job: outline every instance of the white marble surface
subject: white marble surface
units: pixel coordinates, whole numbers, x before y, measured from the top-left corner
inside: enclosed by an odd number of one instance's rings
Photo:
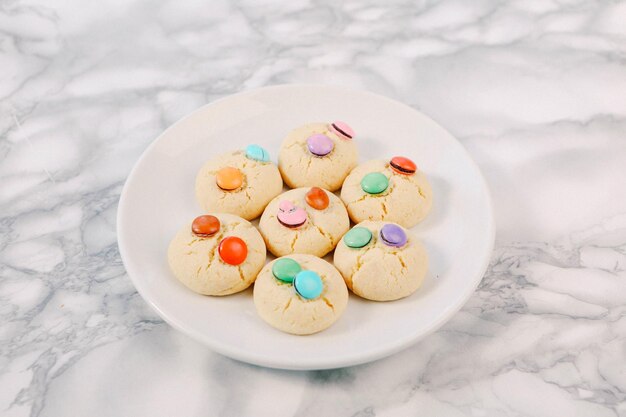
[[[626,1],[547,0],[502,1],[374,1],[189,2],[17,0],[0,3],[0,416],[185,416],[190,415],[311,416],[626,416]],[[217,355],[165,325],[135,292],[120,261],[115,236],[116,205],[124,179],[143,149],[169,124],[204,103],[239,90],[287,82],[323,82],[368,89],[404,101],[432,116],[460,139],[480,165],[492,189],[499,233],[492,263],[480,287],[464,309],[437,333],[393,357],[359,367],[319,372],[285,372],[252,367]]]

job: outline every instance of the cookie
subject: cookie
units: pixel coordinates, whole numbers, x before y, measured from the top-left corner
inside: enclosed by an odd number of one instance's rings
[[[405,229],[396,224],[382,221],[365,221],[353,227],[342,239],[337,246],[334,255],[334,265],[341,273],[348,287],[356,294],[364,298],[376,301],[386,301],[395,300],[409,296],[421,286],[428,267],[428,257],[424,246]]]
[[[404,157],[394,157],[390,161],[374,160],[366,162],[358,166],[349,174],[344,183],[341,192],[341,197],[353,222],[357,223],[367,220],[383,220],[397,223],[405,227],[412,227],[425,218],[432,206],[432,192],[431,187],[424,173],[418,169],[412,161]]]
[[[284,141],[279,152],[278,165],[285,183],[291,188],[311,186],[317,186],[332,191],[338,190],[348,174],[357,164],[358,157],[356,145],[354,141],[354,132],[346,123],[337,121],[329,124],[325,123],[315,123],[307,124],[291,131]]]
[[[254,302],[258,313],[262,319],[275,328],[288,333],[299,335],[305,335],[314,333],[324,330],[336,322],[343,313],[347,305],[348,299],[348,292],[345,284],[339,272],[329,263],[312,255],[296,254],[277,259],[266,265],[259,274],[254,287]]]
[[[239,292],[250,286],[265,263],[266,257],[266,249],[263,239],[255,227],[247,221],[235,215],[222,213],[198,216],[194,221],[181,229],[170,243],[168,250],[168,260],[170,268],[177,279],[190,289],[200,294],[220,296]]]
[[[276,197],[269,203],[260,219],[259,228],[270,252],[277,256],[283,256],[295,253],[305,253],[322,257],[332,250],[345,232],[349,229],[349,219],[348,214],[341,200],[332,193],[317,187],[303,187],[288,191]]]
[[[282,192],[283,183],[278,168],[270,160],[268,152],[257,145],[250,145],[243,151],[239,150],[222,155],[205,163],[197,174],[195,188],[197,201],[202,209],[208,212],[222,212],[235,214],[248,220],[254,219],[260,215],[271,199]]]

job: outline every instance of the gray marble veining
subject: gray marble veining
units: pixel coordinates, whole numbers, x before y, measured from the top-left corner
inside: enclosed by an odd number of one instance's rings
[[[319,416],[626,416],[626,1],[555,0],[499,1],[272,1],[152,2],[104,0],[100,2],[19,0],[0,3],[0,416],[128,415]],[[483,170],[492,191],[498,227],[497,247],[483,282],[463,310],[437,332],[406,351],[374,363],[339,370],[312,372],[275,371],[239,363],[213,353],[165,325],[136,293],[120,262],[115,233],[116,204],[126,175],[143,150],[165,127],[204,103],[244,89],[287,82],[321,82],[368,89],[405,102],[433,117],[460,139]]]

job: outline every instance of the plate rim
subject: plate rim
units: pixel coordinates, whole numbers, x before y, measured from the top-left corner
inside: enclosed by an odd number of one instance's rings
[[[135,162],[124,183],[117,206],[116,225],[117,244],[121,260],[128,275],[135,288],[144,301],[154,309],[161,319],[177,330],[205,345],[210,349],[226,357],[251,364],[271,368],[289,370],[313,370],[334,369],[368,363],[394,354],[407,348],[435,332],[457,313],[475,292],[487,269],[494,249],[496,231],[493,204],[488,185],[480,169],[465,147],[444,127],[427,115],[403,102],[367,90],[322,83],[290,83],[288,84],[275,84],[257,88],[247,89],[221,97],[205,104],[183,116],[160,133],[144,150]],[[485,216],[487,220],[487,244],[484,257],[471,280],[470,292],[469,290],[452,305],[448,306],[437,320],[428,326],[427,330],[415,334],[411,333],[395,342],[362,352],[354,352],[350,355],[338,356],[330,358],[311,360],[307,362],[291,363],[278,362],[261,355],[256,355],[254,351],[242,349],[237,346],[227,345],[202,333],[192,329],[168,315],[147,295],[141,281],[135,278],[136,272],[127,256],[126,244],[123,238],[124,215],[129,187],[143,161],[165,134],[189,117],[223,101],[272,89],[287,89],[294,88],[328,88],[349,93],[363,94],[401,106],[419,114],[446,132],[453,140],[451,141],[465,157],[483,188],[486,206]]]

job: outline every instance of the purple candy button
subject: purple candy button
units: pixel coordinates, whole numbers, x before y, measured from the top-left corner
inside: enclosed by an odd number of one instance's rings
[[[315,155],[321,157],[329,154],[333,150],[334,146],[334,142],[328,137],[322,134],[315,134],[307,138],[307,146],[310,152]]]
[[[383,243],[389,246],[397,247],[401,247],[405,245],[407,241],[407,236],[403,229],[397,225],[393,224],[385,224],[380,231],[380,236]]]

